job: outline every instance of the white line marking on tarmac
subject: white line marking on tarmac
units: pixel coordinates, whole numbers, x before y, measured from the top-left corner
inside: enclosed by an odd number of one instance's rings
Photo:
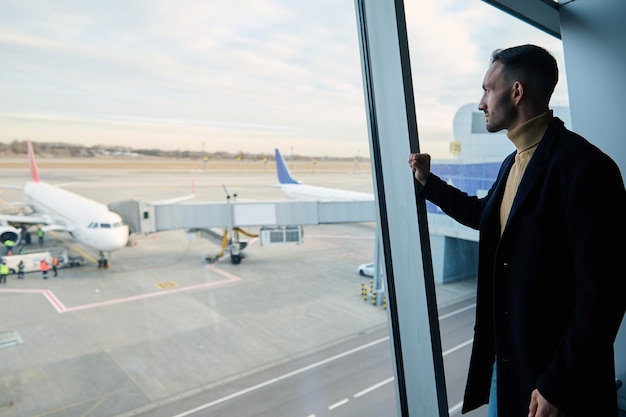
[[[473,340],[474,339],[470,339],[466,341],[447,350],[442,353],[443,356],[445,356],[458,350],[463,348],[464,347],[469,345],[472,344]]]
[[[329,406],[328,409],[328,410],[332,410],[341,406],[344,405],[349,402],[349,399],[346,398],[342,400]]]
[[[132,297],[111,300],[104,302],[74,307],[70,308],[66,308],[54,295],[51,291],[47,290],[9,289],[1,289],[0,293],[36,293],[43,294],[58,312],[62,313],[98,307],[147,298],[218,285],[240,280],[240,278],[227,272],[211,266],[210,268],[217,273],[226,277],[228,280],[173,289]],[[205,409],[233,398],[238,397],[266,386],[338,359],[375,345],[382,342],[389,340],[388,336],[353,349],[291,372],[282,375],[264,382],[213,401],[180,414],[174,417],[183,417]],[[471,339],[441,353],[445,356],[460,349],[472,343]],[[377,387],[383,385],[394,379],[393,377],[375,385]],[[466,311],[468,307],[459,310]],[[456,314],[456,311],[448,314]],[[451,410],[458,406],[458,404],[451,409]],[[370,391],[376,388],[371,388]]]
[[[173,416],[174,417],[185,417],[219,404],[244,395],[286,379],[347,356],[375,345],[389,340],[389,337],[387,336],[358,347],[354,348],[342,353],[335,355],[323,360],[287,373],[280,375],[276,377],[247,388],[217,399],[194,408]],[[363,390],[354,395],[355,398],[382,386],[396,379],[392,377]],[[441,355],[445,356],[472,343],[471,339],[446,351]],[[342,405],[349,400],[343,400],[338,403],[334,403],[333,407],[337,404]],[[458,404],[453,407],[449,410],[455,410]]]
[[[357,398],[368,393],[385,385],[390,382],[394,381],[395,377],[391,377],[387,379],[380,382],[354,394],[353,398]]]
[[[387,341],[390,338],[387,336],[358,347],[354,348],[342,353],[335,355],[323,360],[273,378],[266,381],[215,400],[199,406],[174,416],[172,417],[184,417],[206,409],[229,400],[233,399],[288,378],[299,374],[328,363],[344,357],[383,342]]]
[[[454,311],[444,315],[440,316],[439,315],[439,320],[446,319],[457,314],[461,314],[460,313],[471,309],[476,307],[476,305],[475,303],[467,306]]]
[[[448,412],[450,416],[455,415],[460,412],[461,409],[463,405],[463,402],[460,402],[456,404],[452,407],[448,409],[450,410]]]

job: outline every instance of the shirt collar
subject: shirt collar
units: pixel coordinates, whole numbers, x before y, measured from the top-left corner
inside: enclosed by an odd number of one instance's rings
[[[515,146],[518,154],[536,146],[541,140],[553,117],[553,110],[549,110],[529,120],[507,133],[507,136]]]

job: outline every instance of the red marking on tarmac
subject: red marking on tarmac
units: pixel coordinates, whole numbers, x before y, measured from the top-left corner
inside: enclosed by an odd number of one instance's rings
[[[46,298],[55,308],[59,313],[63,313],[67,311],[65,307],[52,292],[52,291],[48,290],[44,290],[43,293]]]
[[[73,307],[65,307],[63,303],[49,290],[35,289],[0,289],[0,293],[32,293],[43,294],[45,298],[49,301],[58,313],[65,313],[113,305],[133,301],[168,295],[176,293],[211,287],[225,284],[233,282],[240,281],[240,277],[217,268],[212,265],[207,268],[227,278],[224,280],[218,281],[165,290],[157,292],[144,294],[133,296],[120,298],[94,303],[81,305]]]
[[[19,293],[26,294],[30,293],[43,294],[46,299],[53,305],[57,312],[62,313],[66,311],[66,308],[50,290],[34,289],[1,289],[0,293]]]
[[[217,268],[213,265],[211,265],[207,267],[207,268],[221,275],[226,277],[230,280],[234,281],[238,281],[242,279],[233,274],[223,270]]]
[[[133,301],[157,297],[198,289],[211,287],[241,280],[237,277],[229,278],[230,279],[215,282],[195,285],[160,291],[158,292],[143,294],[135,296],[120,298],[96,303],[88,304],[67,308],[64,312],[71,312],[94,308],[102,307],[112,305]]]
[[[0,289],[0,293],[41,293],[45,290],[33,289]]]

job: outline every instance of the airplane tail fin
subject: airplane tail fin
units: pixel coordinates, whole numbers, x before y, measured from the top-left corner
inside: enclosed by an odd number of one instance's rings
[[[299,184],[300,182],[294,179],[291,175],[283,157],[277,147],[275,151],[276,166],[279,184]]]
[[[36,163],[35,158],[35,157],[32,145],[30,141],[28,141],[27,144],[28,152],[29,164],[31,173],[31,177],[32,181],[39,182],[40,180]]]

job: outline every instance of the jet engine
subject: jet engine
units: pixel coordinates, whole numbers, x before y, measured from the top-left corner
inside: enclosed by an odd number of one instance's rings
[[[7,240],[12,240],[16,245],[20,241],[21,235],[21,231],[14,227],[7,225],[0,225],[0,242],[3,246]]]

